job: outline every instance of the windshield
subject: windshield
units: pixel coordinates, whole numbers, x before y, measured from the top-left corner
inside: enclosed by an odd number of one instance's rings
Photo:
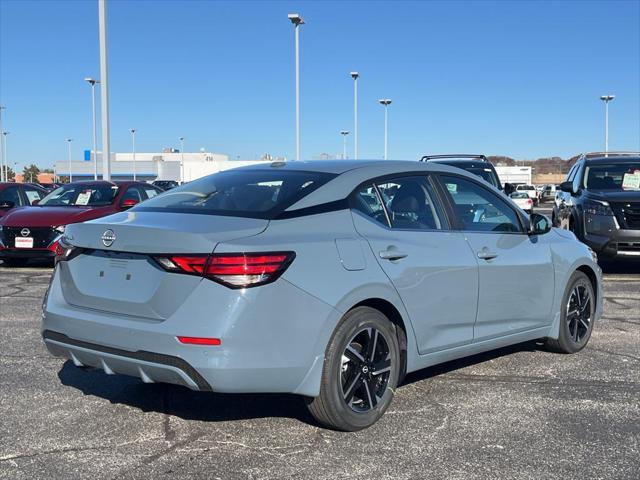
[[[618,164],[613,164],[591,165],[587,166],[584,178],[584,185],[586,189],[601,190],[624,190],[636,191],[640,190],[640,163],[622,163]]]
[[[110,205],[113,201],[119,188],[115,185],[107,184],[85,184],[79,183],[77,184],[71,183],[58,188],[54,190],[43,198],[38,204],[40,206],[101,206]]]
[[[281,170],[264,170],[240,169],[220,172],[172,189],[159,196],[145,202],[133,210],[150,211],[162,211],[234,216],[267,219],[271,219],[291,205],[336,176],[328,173]]]
[[[529,197],[526,193],[522,192],[515,192],[511,194],[510,197],[516,199],[529,199]]]
[[[472,166],[474,167],[468,167],[451,163],[448,165],[451,165],[460,168],[481,178],[490,184],[498,189],[502,188],[496,174],[494,172],[491,168]]]
[[[535,187],[531,185],[518,185],[517,188],[517,190],[525,190],[529,191],[531,190],[535,190]]]

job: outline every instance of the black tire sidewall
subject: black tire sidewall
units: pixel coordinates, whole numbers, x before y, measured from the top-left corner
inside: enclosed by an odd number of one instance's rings
[[[580,351],[587,345],[594,327],[594,317],[596,306],[596,299],[593,286],[587,275],[577,270],[571,277],[563,296],[561,307],[560,325],[560,329],[558,342],[561,349],[568,353],[574,353]],[[581,341],[577,343],[572,339],[566,319],[567,310],[567,306],[571,293],[575,287],[580,285],[585,286],[589,292],[590,298],[590,315],[591,319],[587,333]]]
[[[400,357],[400,352],[395,327],[386,316],[377,310],[367,307],[359,307],[347,313],[347,314],[334,333],[327,349],[323,374],[323,385],[326,389],[320,393],[326,396],[333,416],[340,419],[343,429],[353,431],[368,427],[377,421],[384,413],[391,403],[398,380]],[[376,328],[384,337],[389,347],[393,368],[390,374],[387,388],[383,396],[374,409],[364,413],[355,412],[343,401],[340,380],[342,364],[342,354],[346,348],[348,343],[358,331],[369,327]]]

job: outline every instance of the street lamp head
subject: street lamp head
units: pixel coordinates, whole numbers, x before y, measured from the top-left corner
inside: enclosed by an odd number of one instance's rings
[[[352,71],[351,73],[350,71],[350,75],[354,80],[358,78],[359,76],[359,72],[355,71]]]
[[[288,14],[288,18],[293,24],[297,26],[300,25],[305,24],[305,22],[301,16],[299,14],[295,13],[290,13],[292,14]]]
[[[91,77],[85,77],[84,80],[88,83],[93,86],[94,85],[98,83],[100,83],[100,81]]]
[[[350,132],[345,130],[341,130],[343,131],[340,131],[340,134],[344,136],[348,135]]]
[[[133,129],[133,128],[129,130],[131,134],[135,134],[136,130],[137,129]]]
[[[612,101],[615,97],[615,95],[604,95],[599,98],[603,101],[607,102]]]
[[[2,133],[6,138],[6,134],[7,135],[11,132],[7,131],[3,131]]]
[[[381,105],[387,106],[391,104],[392,102],[392,100],[390,99],[382,99],[378,100]]]
[[[185,138],[183,137],[179,137],[179,139],[181,142],[184,141]]]
[[[66,142],[70,142],[69,143],[73,141],[73,139],[72,138],[68,138],[67,140],[66,138]]]

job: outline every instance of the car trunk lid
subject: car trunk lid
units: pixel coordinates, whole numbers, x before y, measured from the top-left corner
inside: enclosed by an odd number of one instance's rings
[[[267,220],[206,215],[145,212],[126,212],[94,221],[70,226],[65,234],[71,244],[85,249],[84,253],[67,262],[60,262],[59,269],[64,296],[68,303],[77,307],[88,308],[125,316],[161,321],[169,317],[184,301],[203,279],[199,276],[170,273],[162,269],[153,259],[153,255],[170,253],[187,254],[207,254],[213,251],[218,242],[247,237],[262,233],[268,224]]]

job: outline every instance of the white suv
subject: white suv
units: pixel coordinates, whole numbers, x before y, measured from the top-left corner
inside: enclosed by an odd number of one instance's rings
[[[539,204],[538,203],[538,193],[535,187],[535,186],[527,184],[518,184],[516,187],[516,191],[525,193],[531,198],[535,205]]]

